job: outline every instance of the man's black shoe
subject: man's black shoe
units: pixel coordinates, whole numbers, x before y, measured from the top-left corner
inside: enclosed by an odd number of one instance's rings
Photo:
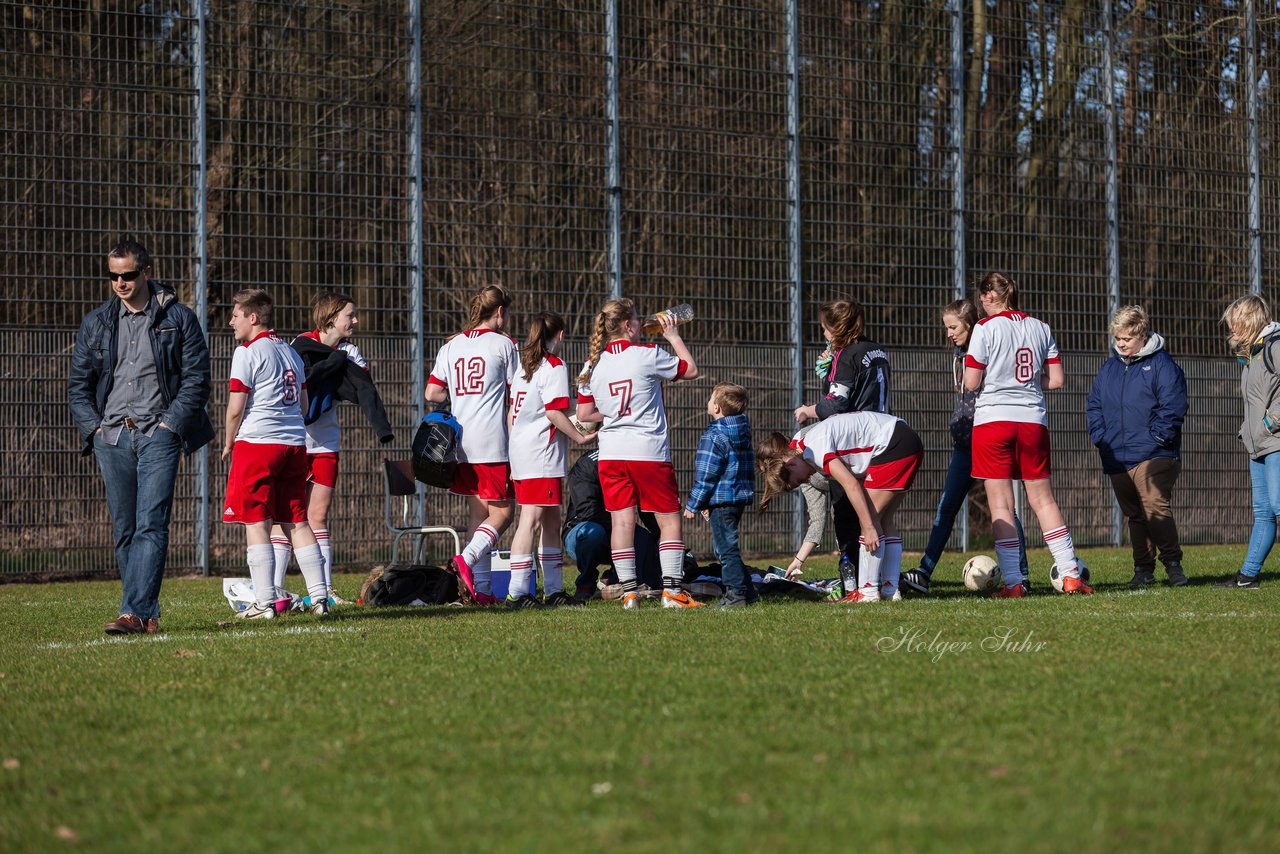
[[[1135,567],[1133,577],[1128,581],[1127,586],[1132,589],[1136,589],[1147,586],[1154,585],[1156,581],[1154,569],[1146,569]]]
[[[906,597],[924,597],[928,595],[930,583],[930,574],[919,568],[915,568],[902,573],[900,577],[900,588]]]
[[[1248,576],[1238,572],[1227,579],[1212,586],[1217,589],[1257,589],[1261,586],[1257,576]]]
[[[1174,587],[1180,587],[1188,584],[1188,580],[1184,572],[1180,562],[1172,562],[1165,565],[1167,576],[1167,585]]]

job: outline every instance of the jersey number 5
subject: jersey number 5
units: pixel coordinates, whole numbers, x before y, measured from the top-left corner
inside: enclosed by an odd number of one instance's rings
[[[1035,371],[1034,356],[1032,350],[1028,348],[1018,348],[1015,353],[1015,378],[1018,383],[1025,383],[1030,382],[1034,377]]]
[[[485,361],[482,357],[460,358],[455,361],[454,366],[455,391],[456,395],[481,394],[484,390]]]
[[[631,410],[630,406],[633,390],[633,384],[632,380],[621,380],[608,383],[608,389],[609,393],[618,399],[618,409],[617,416],[622,417],[631,415]]]

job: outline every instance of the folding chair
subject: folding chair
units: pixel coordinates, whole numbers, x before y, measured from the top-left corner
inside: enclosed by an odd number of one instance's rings
[[[422,537],[418,544],[419,550],[424,547],[427,536],[435,534],[448,535],[452,540],[454,550],[452,554],[459,554],[462,550],[459,533],[453,526],[429,526],[414,523],[421,521],[415,518],[415,501],[418,485],[413,476],[411,460],[384,459],[385,499],[385,524],[393,536],[391,562],[398,563],[398,550],[401,538],[408,536]],[[394,507],[397,498],[401,501],[398,514]]]

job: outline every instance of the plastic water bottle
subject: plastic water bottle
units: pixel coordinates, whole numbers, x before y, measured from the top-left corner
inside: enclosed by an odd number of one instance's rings
[[[667,316],[674,317],[676,324],[682,324],[694,319],[694,310],[690,304],[679,304],[644,318],[642,322],[642,331],[647,334],[656,334],[662,331],[660,319]]]

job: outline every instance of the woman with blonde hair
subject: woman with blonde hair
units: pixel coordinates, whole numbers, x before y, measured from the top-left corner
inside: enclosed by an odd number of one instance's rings
[[[662,607],[669,608],[702,607],[682,587],[684,555],[680,499],[671,460],[661,382],[697,379],[699,371],[671,316],[659,315],[661,333],[673,350],[672,354],[652,344],[638,344],[641,324],[630,299],[614,299],[605,304],[595,321],[588,362],[579,377],[577,416],[582,423],[599,422],[599,476],[605,507],[612,521],[610,542],[614,567],[623,586],[623,607],[628,610],[640,608],[634,542],[638,512],[653,512],[659,528],[659,558],[663,579]]]
[[[509,320],[510,293],[499,285],[487,285],[471,298],[467,326],[449,339],[439,349],[426,383],[425,398],[434,405],[449,401],[452,414],[462,428],[456,469],[450,491],[467,497],[471,535],[462,553],[453,558],[454,568],[465,585],[468,594],[477,604],[498,605],[490,586],[491,553],[513,519],[511,501],[514,496],[510,478],[506,409],[508,390],[521,363],[515,343],[503,332]]]
[[[1280,452],[1280,395],[1280,376],[1276,376],[1280,358],[1280,323],[1274,322],[1266,302],[1258,295],[1249,295],[1233,301],[1223,313],[1222,319],[1230,331],[1228,342],[1242,366],[1241,391],[1244,404],[1244,419],[1238,434],[1250,458],[1249,467],[1254,521],[1243,566],[1230,577],[1213,586],[1223,589],[1258,589],[1261,569],[1274,543],[1280,511]]]
[[[1099,369],[1088,396],[1086,410],[1090,438],[1099,451],[1104,471],[1111,481],[1118,504],[1128,520],[1135,569],[1129,587],[1137,588],[1154,584],[1157,553],[1164,566],[1170,586],[1182,586],[1188,583],[1180,562],[1183,555],[1169,499],[1181,469],[1180,456],[1181,432],[1188,406],[1186,381],[1182,370],[1167,351],[1163,337],[1151,330],[1147,312],[1139,305],[1118,308],[1109,327],[1115,347]]]
[[[774,432],[756,448],[757,467],[766,486],[760,502],[762,512],[777,494],[798,488],[819,471],[834,480],[843,490],[860,523],[857,590],[846,590],[842,602],[862,603],[900,599],[898,587],[903,545],[893,522],[894,514],[912,483],[924,454],[918,435],[902,420],[887,414],[861,411],[834,415],[789,442],[783,434]]]
[[[1071,535],[1053,493],[1050,477],[1050,448],[1045,391],[1063,387],[1066,375],[1049,325],[1017,310],[1017,282],[1001,273],[989,273],[977,285],[978,303],[986,315],[972,331],[965,360],[964,387],[977,393],[973,431],[973,477],[984,480],[1003,585],[995,598],[1023,598],[1026,594],[1019,565],[1020,544],[1014,521],[1014,479],[1021,480],[1062,580],[1062,593],[1090,595],[1093,591],[1082,578]]]

